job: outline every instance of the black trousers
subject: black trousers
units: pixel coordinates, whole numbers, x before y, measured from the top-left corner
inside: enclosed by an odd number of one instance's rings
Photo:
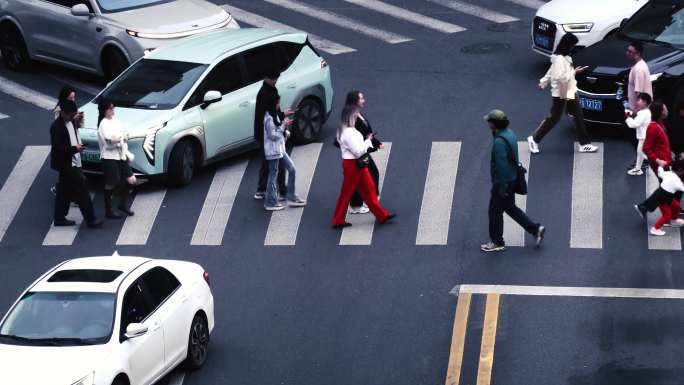
[[[491,195],[489,206],[489,233],[491,241],[498,245],[504,245],[503,232],[503,214],[504,212],[528,232],[533,235],[536,235],[540,225],[534,222],[519,208],[515,204],[515,195],[513,192],[513,185],[509,184],[507,188],[507,196],[503,197],[499,195],[497,186],[492,186]]]
[[[379,196],[379,171],[372,157],[370,157],[368,168],[370,174],[375,186],[375,191],[377,196]],[[358,191],[355,191],[350,201],[350,206],[357,208],[362,206],[364,201]]]
[[[642,203],[645,206],[648,212],[652,212],[656,209],[662,204],[666,204],[670,203],[674,200],[681,201],[682,197],[682,192],[677,192],[672,194],[659,187]]]
[[[259,172],[258,181],[257,192],[265,192],[268,176],[269,170],[268,161],[266,160],[263,145],[261,151],[261,163]],[[285,166],[284,166],[282,160],[279,164],[279,170],[281,170],[278,174],[277,181],[278,187],[278,191],[280,196],[287,196],[286,175],[287,175]],[[286,142],[286,151],[290,154],[293,146],[287,142]]]
[[[95,219],[93,206],[86,183],[86,180],[80,168],[75,167],[72,167],[59,171],[58,182],[56,186],[56,192],[54,212],[54,220],[65,220],[71,202],[78,204],[80,210],[86,222],[91,222]]]
[[[554,97],[552,99],[552,105],[549,116],[542,121],[540,125],[536,130],[533,135],[535,142],[540,143],[548,132],[559,122],[565,109],[571,114],[573,115],[578,142],[582,145],[589,144],[590,140],[584,123],[583,114],[577,95],[574,99],[565,99]]]

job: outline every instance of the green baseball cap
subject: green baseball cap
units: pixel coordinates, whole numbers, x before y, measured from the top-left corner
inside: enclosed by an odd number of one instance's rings
[[[492,110],[487,114],[483,118],[485,122],[494,121],[507,121],[508,119],[506,115],[503,111],[497,109],[493,109],[495,110]]]

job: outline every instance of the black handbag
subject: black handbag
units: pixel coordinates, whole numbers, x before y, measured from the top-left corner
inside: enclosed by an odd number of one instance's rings
[[[527,195],[528,189],[527,182],[525,176],[527,172],[526,168],[520,163],[515,159],[514,153],[510,143],[502,136],[496,136],[503,140],[508,148],[509,160],[516,169],[516,179],[514,182],[514,193],[520,195]]]
[[[356,159],[356,164],[359,170],[360,169],[366,168],[369,166],[370,160],[370,156],[368,153],[364,153],[363,155]]]

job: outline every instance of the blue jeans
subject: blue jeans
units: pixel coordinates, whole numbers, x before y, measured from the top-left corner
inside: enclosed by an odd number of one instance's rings
[[[288,200],[296,200],[295,189],[295,185],[296,169],[291,159],[287,153],[285,153],[282,158],[278,159],[268,160],[269,173],[268,175],[265,202],[264,203],[266,207],[272,207],[277,205],[278,201],[278,189],[277,182],[279,170],[279,166],[284,167],[288,174],[287,195]]]

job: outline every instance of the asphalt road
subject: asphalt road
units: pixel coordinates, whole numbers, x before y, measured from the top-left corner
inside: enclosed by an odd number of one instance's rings
[[[520,19],[501,25],[421,0],[387,1],[400,7],[466,28],[463,32],[446,33],[339,0],[308,2],[324,10],[412,38],[408,42],[391,44],[269,2],[231,1],[232,6],[307,31],[356,50],[345,54],[323,54],[331,66],[336,97],[333,114],[326,126],[308,197],[293,246],[264,245],[271,218],[253,198],[258,162],[252,155],[207,168],[184,190],[146,184],[142,190],[152,194],[164,191],[161,207],[143,245],[117,245],[123,224],[109,220],[101,231],[80,230],[69,246],[42,246],[52,218],[53,198],[49,191],[57,177],[46,162],[39,169],[0,242],[0,312],[4,312],[20,292],[43,272],[63,259],[113,253],[190,260],[202,264],[211,275],[217,322],[206,367],[185,376],[185,384],[444,384],[453,347],[456,298],[449,292],[456,285],[473,284],[684,289],[681,238],[670,238],[673,250],[656,250],[630,205],[645,197],[645,178],[627,177],[624,172],[634,155],[630,145],[609,129],[592,129],[594,140],[603,144],[600,158],[589,158],[589,167],[578,167],[571,122],[567,117],[542,143],[542,153],[531,158],[527,213],[549,229],[543,247],[511,247],[502,254],[484,255],[478,245],[486,241],[491,136],[481,117],[493,107],[506,110],[521,141],[532,131],[550,108],[548,93],[536,90],[537,81],[546,70],[547,59],[531,52],[529,32],[533,9],[503,0],[471,0],[467,2]],[[502,296],[495,313],[498,319],[491,383],[501,385],[591,384],[622,385],[682,384],[684,373],[680,362],[682,303],[678,300],[529,296]],[[392,143],[382,193],[382,204],[399,214],[395,223],[375,228],[369,246],[340,245],[340,233],[328,227],[341,181],[338,150],[331,144],[345,92],[360,88],[368,99],[365,112],[383,140]],[[6,181],[27,146],[48,146],[50,114],[34,97],[16,98],[0,91],[0,140],[0,181]],[[461,142],[453,195],[446,196],[447,209],[427,222],[449,214],[446,244],[416,245],[417,233],[432,149],[435,142]],[[239,164],[249,160],[220,246],[191,246],[192,235],[216,171]],[[78,85],[82,103],[103,84],[94,77],[39,64],[32,73],[16,74],[0,68],[0,77],[52,98],[64,82]],[[477,384],[482,362],[485,296],[474,295],[465,340],[461,384]],[[95,195],[97,211],[102,214],[102,196]],[[576,191],[598,191],[599,195],[582,195]]]

